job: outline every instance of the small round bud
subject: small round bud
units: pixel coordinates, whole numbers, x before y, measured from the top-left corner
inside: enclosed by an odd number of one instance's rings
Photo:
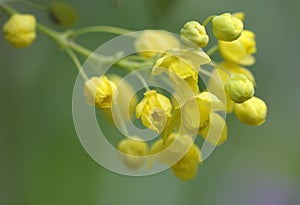
[[[146,157],[149,152],[147,143],[138,138],[128,138],[121,140],[116,148],[120,151],[119,156],[120,158],[128,168],[136,170],[137,169],[144,165],[146,158]]]
[[[56,24],[64,26],[69,26],[73,25],[77,22],[78,18],[77,12],[75,10],[71,5],[60,1],[55,1],[51,3],[49,8],[48,13],[51,18]]]
[[[225,85],[225,89],[227,93],[232,100],[237,103],[242,103],[253,97],[254,93],[254,87],[251,81],[243,74],[236,74],[238,75],[234,75],[231,79],[229,79]]]
[[[184,44],[190,45],[192,41],[194,43],[201,48],[206,47],[209,41],[209,37],[206,32],[205,27],[198,22],[196,21],[190,21],[186,23],[181,30],[180,33],[182,39]]]
[[[117,88],[116,85],[105,76],[103,76],[99,78],[93,77],[87,81],[86,82],[84,88],[84,93],[89,104],[94,105],[99,108],[110,108],[111,106],[112,100],[112,96]]]
[[[264,101],[256,97],[252,97],[252,98],[243,103],[234,105],[234,112],[238,119],[242,122],[249,125],[256,126],[263,124],[265,121],[265,120],[267,113],[267,107]]]
[[[241,20],[233,16],[229,13],[224,13],[224,14],[217,16],[213,18],[212,23],[213,32],[217,39],[224,41],[231,41],[235,40],[239,38],[243,30],[243,24]]]
[[[10,19],[4,24],[3,28],[3,32],[4,30],[6,40],[14,47],[17,48],[23,48],[28,46],[32,44],[36,37],[36,19],[33,15],[27,14],[15,14],[10,17]]]

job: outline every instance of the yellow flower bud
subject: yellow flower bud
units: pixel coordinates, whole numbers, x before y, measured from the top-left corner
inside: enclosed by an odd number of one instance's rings
[[[235,40],[239,38],[243,30],[243,24],[241,20],[233,16],[229,13],[224,13],[224,14],[217,16],[213,18],[212,23],[213,32],[217,39],[224,41],[231,41]]]
[[[191,45],[191,47],[193,47],[193,43],[200,47],[201,48],[206,47],[209,41],[209,38],[207,34],[206,33],[205,27],[198,22],[196,21],[188,21],[183,27],[180,32],[181,37],[183,41],[186,45]]]
[[[200,133],[201,136],[207,141],[213,145],[215,145],[215,146],[223,144],[227,139],[227,134],[228,130],[227,125],[224,119],[219,114],[212,112],[210,118],[210,122],[208,126],[203,130]]]
[[[223,58],[227,61],[238,64],[243,65],[251,65],[255,63],[255,59],[251,54],[255,53],[256,51],[256,46],[255,35],[252,31],[244,30],[241,35],[237,40],[231,42],[219,41],[219,50]]]
[[[256,126],[263,124],[265,121],[267,113],[267,107],[264,101],[263,100],[256,97],[252,97],[252,98],[248,100],[243,103],[239,104],[235,104],[234,108],[234,112],[239,120],[244,123],[249,125]]]
[[[5,36],[6,39],[13,47],[18,48],[23,48],[28,46],[32,44],[36,37],[36,20],[34,16],[29,14],[13,14],[8,21],[4,24],[3,29]]]
[[[137,105],[136,110],[136,116],[137,118],[141,118],[143,125],[159,133],[160,132],[164,129],[167,121],[167,117],[171,117],[172,104],[168,98],[160,94],[158,94],[155,90],[151,90],[144,93],[144,97],[141,102]]]
[[[116,89],[116,85],[105,76],[101,76],[100,78],[96,77],[92,77],[92,78],[85,82],[84,91],[87,101],[90,105],[94,105],[99,108],[110,108],[111,106],[112,101],[112,97]]]
[[[171,133],[168,137],[164,145],[164,151],[161,156],[161,161],[170,164],[168,165],[172,165],[180,160],[188,151],[193,144],[194,142],[193,138],[185,134],[175,133]]]
[[[148,58],[151,58],[161,52],[165,52],[167,50],[180,47],[180,44],[177,38],[166,31],[160,30],[147,30],[142,32],[141,36],[135,41],[135,48],[137,52],[141,55]]]
[[[198,149],[197,145],[193,144],[190,148],[188,152],[176,163],[171,167],[174,174],[179,178],[186,181],[193,179],[197,174],[199,162],[200,164],[202,161],[201,153],[199,147]]]
[[[136,137],[130,139],[128,138],[121,140],[116,148],[120,151],[119,156],[120,158],[128,168],[136,170],[137,169],[141,168],[144,164],[146,160],[146,157],[149,152],[147,143]]]
[[[190,180],[196,176],[198,168],[199,163],[202,163],[202,157],[199,148],[195,145],[193,140],[190,136],[177,133],[172,133],[168,138],[165,144],[164,144],[162,139],[159,140],[152,145],[151,150],[151,154],[158,154],[152,160],[158,159],[159,163],[166,163],[170,165],[173,172],[177,177],[183,180]],[[150,162],[153,163],[153,161]]]
[[[254,87],[251,81],[243,74],[236,74],[238,75],[234,75],[231,79],[229,79],[225,85],[225,89],[227,93],[232,100],[237,103],[242,103],[246,101],[251,98],[254,94]]]

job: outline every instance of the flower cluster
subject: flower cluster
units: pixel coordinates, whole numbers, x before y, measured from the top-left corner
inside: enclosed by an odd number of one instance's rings
[[[212,23],[212,32],[218,40],[218,49],[224,61],[219,63],[213,61],[208,53],[203,50],[209,43],[209,37],[204,25],[197,21],[187,22],[180,31],[180,39],[177,39],[172,35],[164,31],[147,30],[136,41],[135,45],[138,55],[155,61],[152,68],[152,76],[166,74],[174,89],[171,97],[159,89],[147,88],[142,98],[135,106],[136,118],[141,120],[143,125],[162,137],[154,143],[149,148],[145,141],[139,138],[124,139],[118,144],[118,149],[121,153],[121,159],[129,169],[138,169],[147,163],[150,168],[155,161],[168,164],[176,176],[184,180],[189,180],[195,177],[197,173],[198,165],[203,161],[200,149],[194,142],[196,136],[200,136],[209,143],[216,146],[224,143],[227,138],[227,125],[225,120],[218,111],[230,112],[233,110],[239,120],[249,125],[259,126],[265,121],[267,108],[263,100],[253,96],[254,92],[255,80],[251,72],[241,65],[252,65],[255,61],[253,55],[256,51],[256,45],[253,31],[244,30],[243,20],[243,13],[232,14],[227,13],[211,17]],[[100,84],[96,89],[95,105],[97,106],[100,96],[104,97],[105,106],[113,94],[112,84]],[[201,86],[200,77],[205,74],[203,66],[208,64],[214,67],[209,84],[201,91]],[[226,97],[221,101],[222,95]],[[216,82],[221,78],[221,83]]]
[[[118,61],[115,65],[124,68],[128,71],[137,70],[142,67],[151,65],[150,76],[161,76],[173,89],[167,92],[161,88],[147,85],[141,75],[139,78],[145,85],[142,95],[135,93],[131,84],[116,74],[107,74],[99,76],[88,77],[82,68],[79,60],[73,50],[87,57],[92,53],[87,49],[77,44],[72,37],[89,32],[108,32],[121,34],[128,33],[128,30],[104,26],[87,28],[79,31],[69,31],[61,33],[37,24],[34,16],[29,14],[20,14],[4,4],[3,9],[11,15],[9,19],[3,26],[6,40],[14,47],[21,48],[31,45],[36,37],[36,28],[53,39],[65,49],[79,70],[85,81],[83,90],[88,104],[103,110],[110,110],[115,104],[119,109],[121,118],[116,120],[130,122],[139,120],[144,127],[160,137],[150,145],[140,136],[133,135],[120,141],[117,146],[120,160],[130,169],[138,170],[144,167],[151,168],[155,162],[168,165],[177,177],[183,180],[191,180],[197,175],[198,167],[203,161],[203,154],[194,139],[198,138],[217,147],[226,141],[228,128],[222,113],[234,113],[240,121],[248,125],[257,126],[265,123],[267,112],[266,103],[261,99],[254,96],[256,84],[253,74],[245,66],[251,66],[256,62],[253,54],[257,51],[256,46],[255,35],[252,31],[244,29],[244,16],[242,12],[233,14],[227,13],[211,16],[201,23],[197,21],[188,21],[180,30],[180,38],[162,30],[147,30],[137,37],[134,44],[137,54]],[[63,4],[57,4],[49,9],[52,17],[62,25],[68,25],[74,23],[76,19],[74,11],[62,12],[72,8]],[[212,58],[217,50],[223,58],[222,62],[217,62]],[[214,36],[217,40],[218,44],[207,49],[210,39]],[[113,57],[107,58],[98,55],[100,63],[104,58],[106,64]],[[210,21],[212,25],[212,31],[208,32],[206,28]],[[209,77],[209,81],[205,83],[202,80],[204,76]],[[209,65],[213,70],[208,72],[205,67]],[[136,63],[129,59],[137,59]],[[112,120],[110,111],[108,117]]]

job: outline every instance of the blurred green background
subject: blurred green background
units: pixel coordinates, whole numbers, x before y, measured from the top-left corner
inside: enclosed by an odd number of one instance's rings
[[[67,56],[46,36],[40,34],[34,44],[28,48],[18,50],[11,48],[0,33],[0,97],[0,205],[21,205],[58,205],[139,204],[148,205],[159,204],[252,205],[300,205],[300,150],[299,121],[300,111],[299,107],[300,97],[298,89],[300,88],[299,51],[299,33],[300,29],[297,14],[300,3],[296,1],[264,0],[253,0],[249,1],[231,0],[222,1],[218,0],[124,0],[120,10],[113,0],[65,0],[74,6],[79,13],[80,19],[76,27],[95,25],[114,25],[134,30],[153,29],[165,29],[176,33],[187,20],[204,20],[208,15],[229,12],[244,11],[246,15],[245,27],[255,31],[258,45],[257,63],[250,68],[256,77],[258,86],[255,94],[267,102],[269,110],[267,121],[262,127],[250,127],[242,124],[233,116],[228,116],[229,130],[229,138],[225,144],[215,150],[213,154],[199,168],[198,176],[193,181],[187,182],[180,181],[169,170],[152,176],[142,177],[131,177],[118,175],[103,168],[91,159],[80,144],[75,132],[72,119],[72,90],[77,74],[74,66]],[[92,34],[79,40],[91,48],[96,48],[114,36],[106,34]],[[50,26],[54,26],[41,11],[29,9],[22,7],[22,11],[34,11],[40,21]],[[1,12],[0,17],[1,26],[8,17]]]

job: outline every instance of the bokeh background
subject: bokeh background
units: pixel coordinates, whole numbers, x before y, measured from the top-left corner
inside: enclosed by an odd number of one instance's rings
[[[76,8],[80,17],[77,27],[93,25],[114,25],[134,30],[153,29],[164,29],[176,33],[187,20],[203,21],[208,15],[229,12],[244,11],[246,14],[245,27],[255,31],[258,45],[257,63],[250,68],[256,77],[258,86],[255,94],[265,99],[269,108],[267,121],[262,127],[250,127],[242,124],[233,116],[228,116],[229,130],[229,138],[225,144],[215,150],[213,154],[199,168],[198,176],[191,182],[183,182],[176,178],[169,170],[152,176],[142,177],[131,177],[119,175],[106,170],[91,159],[81,145],[76,135],[72,119],[72,90],[77,74],[76,68],[66,55],[46,36],[40,34],[34,44],[28,48],[17,50],[10,47],[3,37],[3,33],[0,34],[0,170],[0,204],[45,205],[60,205],[139,204],[148,205],[159,204],[252,205],[300,205],[300,138],[299,133],[300,99],[299,90],[300,86],[299,53],[299,19],[297,15],[300,3],[296,1],[266,0],[253,0],[249,1],[231,0],[222,1],[218,0],[124,0],[122,4],[115,4],[123,1],[103,0],[64,0]],[[82,43],[93,49],[115,36],[107,34],[93,34],[79,39]],[[41,11],[22,7],[22,11],[33,11],[44,24],[56,28]],[[8,17],[1,12],[0,17],[1,26]]]

